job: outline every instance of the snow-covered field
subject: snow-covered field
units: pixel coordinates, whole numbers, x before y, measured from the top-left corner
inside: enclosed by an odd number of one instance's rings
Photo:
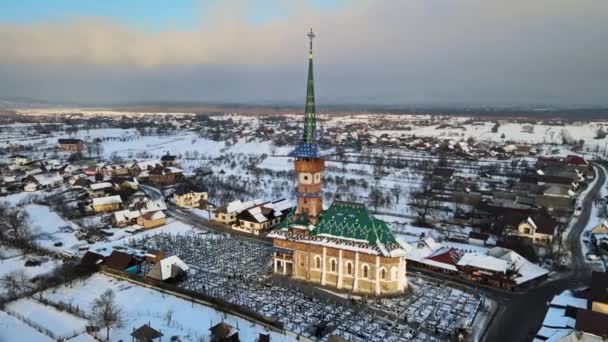
[[[35,204],[31,204],[24,207],[30,217],[31,222],[36,241],[43,247],[52,250],[60,251],[64,249],[74,249],[78,244],[82,243],[77,240],[73,232],[59,230],[63,227],[68,227],[72,230],[77,230],[78,226],[70,221],[66,220],[59,216],[56,212],[52,211],[49,207]],[[62,242],[62,246],[55,247],[54,243]]]
[[[55,340],[48,336],[43,334],[16,318],[0,310],[0,341],[5,342],[19,341],[26,342],[53,342]]]
[[[45,305],[33,299],[25,298],[9,303],[4,310],[14,315],[20,316],[22,320],[27,320],[31,325],[45,328],[49,330],[52,336],[56,339],[67,339],[81,334],[85,331],[87,324],[87,320],[75,316],[66,312],[59,311],[53,307]]]
[[[242,341],[255,341],[259,333],[271,333],[271,341],[292,341],[293,339],[278,333],[269,331],[264,327],[253,323],[244,319],[217,311],[209,307],[197,304],[169,295],[101,274],[95,274],[90,278],[71,287],[65,286],[44,292],[44,297],[51,301],[68,303],[74,306],[78,305],[84,312],[90,312],[92,302],[108,289],[113,289],[116,295],[116,301],[123,311],[126,318],[125,326],[119,329],[113,329],[110,333],[110,341],[129,341],[131,338],[130,334],[133,329],[148,323],[155,329],[160,329],[165,336],[162,340],[168,340],[173,336],[179,336],[182,341],[199,341],[208,339],[210,327],[222,321],[238,329],[239,336]],[[172,312],[172,317],[170,323],[167,319],[167,312]]]
[[[56,267],[60,265],[60,262],[55,259],[51,259],[32,256],[33,257],[25,256],[19,256],[6,259],[0,259],[0,278],[1,278],[10,273],[18,271],[23,271],[29,280],[34,277],[45,274],[51,271]],[[26,267],[25,262],[29,259],[41,260],[41,265]],[[4,295],[6,291],[5,286],[0,286],[0,296]]]

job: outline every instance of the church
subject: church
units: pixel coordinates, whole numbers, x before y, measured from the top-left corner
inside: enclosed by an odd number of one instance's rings
[[[311,29],[309,34],[310,46],[304,128],[302,140],[291,154],[297,176],[297,206],[268,236],[273,239],[274,251],[274,273],[280,275],[358,294],[367,294],[379,296],[403,293],[407,287],[405,251],[396,239],[387,223],[372,216],[364,204],[336,201],[324,211],[323,206],[322,186],[325,162],[320,153],[316,138],[316,116],[314,87],[312,42],[315,37]]]

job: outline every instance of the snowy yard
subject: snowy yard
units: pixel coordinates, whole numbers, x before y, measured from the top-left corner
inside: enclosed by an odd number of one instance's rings
[[[0,310],[0,341],[5,342],[19,341],[28,342],[54,342],[55,340],[24,323],[18,319]]]
[[[132,329],[148,323],[154,328],[161,331],[164,335],[166,340],[173,336],[178,336],[184,341],[197,341],[208,338],[210,327],[222,321],[238,329],[239,335],[242,341],[254,341],[260,333],[271,333],[271,341],[292,341],[293,339],[279,333],[269,331],[264,327],[238,317],[224,314],[209,307],[197,304],[150,289],[135,285],[131,283],[100,274],[96,274],[72,287],[65,286],[44,292],[44,297],[53,302],[62,302],[78,306],[86,312],[90,312],[92,302],[97,298],[107,289],[114,289],[116,296],[116,301],[123,311],[126,318],[125,327],[111,330],[110,337],[111,341],[130,341]],[[167,319],[167,312],[172,312],[170,323]]]
[[[51,336],[56,339],[64,339],[76,336],[84,332],[87,325],[87,321],[66,312],[59,311],[53,307],[45,305],[33,299],[26,298],[15,301],[8,304],[4,310],[8,312],[12,315],[19,317],[20,320],[28,322],[32,326],[46,328]]]
[[[60,265],[60,262],[54,259],[43,258],[39,257],[18,256],[5,259],[0,259],[0,278],[12,272],[23,270],[29,280],[34,277],[45,274],[51,271],[56,267]],[[27,267],[25,266],[26,260],[33,259],[42,261],[40,265]],[[5,287],[0,287],[0,296],[2,296],[6,291]]]

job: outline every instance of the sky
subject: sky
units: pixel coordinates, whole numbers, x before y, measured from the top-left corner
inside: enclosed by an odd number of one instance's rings
[[[0,4],[0,98],[25,97],[76,103],[103,104],[171,101],[272,104],[304,104],[308,50],[307,32],[312,28],[317,36],[314,42],[316,92],[318,105],[327,104],[512,106],[525,105],[608,105],[608,4],[607,0],[357,0],[129,0],[84,1],[80,0],[2,0]]]

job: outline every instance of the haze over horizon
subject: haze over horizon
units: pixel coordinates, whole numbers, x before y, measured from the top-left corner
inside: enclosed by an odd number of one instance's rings
[[[186,102],[296,104],[304,102],[307,49],[306,32],[312,27],[317,35],[315,42],[315,76],[318,104],[422,105],[525,105],[548,104],[561,106],[580,105],[607,105],[608,61],[608,2],[600,0],[569,1],[565,0],[503,1],[460,0],[456,1],[425,0],[357,2],[344,0],[286,1],[271,0],[183,1],[173,3],[157,0],[86,2],[71,0],[60,0],[49,3],[10,0],[0,3],[0,97],[25,97],[72,103]]]

